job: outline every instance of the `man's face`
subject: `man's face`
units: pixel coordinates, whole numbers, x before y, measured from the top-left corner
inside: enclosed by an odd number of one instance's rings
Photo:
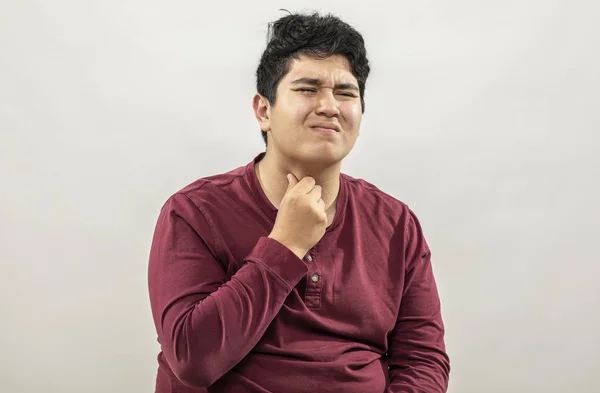
[[[279,83],[276,93],[276,104],[266,108],[267,117],[261,124],[261,128],[269,133],[268,149],[278,150],[278,155],[295,160],[312,164],[329,165],[339,162],[350,152],[354,145],[358,135],[362,114],[362,109],[357,81],[350,71],[349,61],[343,56],[337,55],[324,59],[316,59],[301,55],[299,60],[293,60],[289,72]],[[336,131],[320,129],[316,126],[336,128]]]

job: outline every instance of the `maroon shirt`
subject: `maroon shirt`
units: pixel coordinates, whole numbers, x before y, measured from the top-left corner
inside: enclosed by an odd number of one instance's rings
[[[151,307],[161,349],[156,386],[156,393],[223,392],[299,393],[309,392],[380,393],[384,392],[433,393],[446,391],[450,366],[444,343],[444,331],[438,294],[430,260],[430,252],[416,217],[406,205],[364,181],[342,174],[335,218],[322,239],[302,260],[280,243],[268,237],[278,212],[264,194],[254,170],[254,164],[263,157],[262,153],[247,165],[226,173],[200,179],[173,195],[161,209],[151,249],[149,264],[149,288]]]

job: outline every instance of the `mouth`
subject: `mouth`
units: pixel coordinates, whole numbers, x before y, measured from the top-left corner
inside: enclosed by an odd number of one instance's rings
[[[338,125],[329,123],[319,123],[312,125],[310,128],[318,132],[329,133],[334,134],[340,132],[340,128]]]
[[[334,129],[321,127],[311,127],[312,130],[322,133],[331,134],[335,134],[339,132]]]

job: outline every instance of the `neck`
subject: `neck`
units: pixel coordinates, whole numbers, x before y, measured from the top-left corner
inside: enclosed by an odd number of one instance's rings
[[[283,158],[267,152],[263,159],[256,164],[255,171],[266,196],[278,210],[288,186],[286,175],[290,173],[294,174],[299,181],[303,178],[307,176],[313,177],[318,185],[322,186],[322,198],[325,204],[328,215],[332,215],[335,211],[335,205],[339,193],[340,183],[341,162],[328,165],[321,163],[314,163],[310,164],[287,158]]]

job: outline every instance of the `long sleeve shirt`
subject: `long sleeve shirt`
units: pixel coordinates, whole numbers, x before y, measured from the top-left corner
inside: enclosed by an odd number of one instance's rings
[[[262,152],[248,164],[228,172],[200,179],[172,195],[160,211],[150,252],[148,278],[151,308],[161,350],[159,354],[155,393],[302,393],[306,392],[383,393],[437,393],[446,391],[450,366],[444,343],[444,330],[438,293],[431,265],[431,254],[417,217],[406,205],[365,181],[341,173],[335,218],[320,241],[301,259],[283,245],[268,236],[273,227],[277,212],[264,193],[255,172],[255,164],[265,156]]]

